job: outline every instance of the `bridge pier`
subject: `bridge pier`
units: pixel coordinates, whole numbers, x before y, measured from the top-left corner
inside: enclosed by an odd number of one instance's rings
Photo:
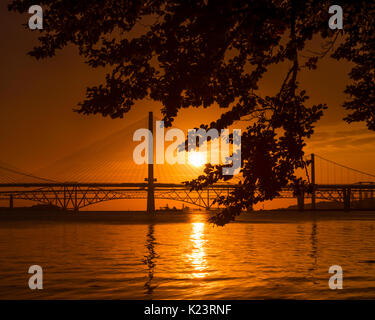
[[[64,184],[63,191],[63,210],[65,211],[67,210],[67,206],[66,191],[66,187]]]
[[[76,185],[74,188],[74,212],[77,213],[79,212],[78,194],[78,189],[77,191],[78,187]]]
[[[343,191],[343,197],[344,207],[344,211],[350,211],[351,207],[350,201],[351,199],[351,189],[349,188],[344,188]]]
[[[209,192],[209,188],[207,188],[207,200],[206,204],[207,202],[206,206],[206,210],[210,210],[210,204],[209,200],[210,202]]]
[[[304,209],[304,192],[302,191],[301,193],[297,195],[297,199],[298,209],[299,211],[303,211]]]
[[[14,203],[13,199],[13,195],[11,194],[9,198],[9,208],[12,209],[13,209]]]

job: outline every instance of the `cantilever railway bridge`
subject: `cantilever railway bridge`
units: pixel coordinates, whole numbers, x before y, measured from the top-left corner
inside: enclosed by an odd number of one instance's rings
[[[64,183],[34,183],[0,184],[0,199],[9,199],[10,207],[13,207],[13,200],[28,200],[43,204],[53,204],[67,210],[72,210],[77,211],[82,208],[102,202],[114,200],[129,199],[146,199],[150,201],[148,197],[150,189],[148,183],[81,183],[68,182]],[[217,185],[197,191],[191,191],[185,185],[181,184],[154,183],[153,187],[154,191],[153,198],[178,201],[208,209],[212,208],[214,204],[214,200],[221,196],[228,194],[236,186],[228,184]],[[316,185],[314,194],[305,194],[303,198],[316,199],[334,201],[342,204],[344,209],[348,210],[356,207],[355,203],[361,200],[369,199],[374,200],[375,184],[369,183],[360,183],[362,184]],[[286,189],[280,193],[280,198],[295,198],[292,190]]]
[[[150,213],[155,211],[155,199],[161,199],[178,201],[199,207],[209,209],[213,207],[218,197],[227,195],[235,188],[237,184],[217,184],[198,191],[192,191],[181,183],[165,183],[156,181],[154,177],[154,164],[149,164],[147,170],[147,178],[142,182],[87,182],[83,181],[67,182],[61,182],[27,173],[13,167],[0,162],[0,200],[8,200],[11,208],[15,200],[28,200],[35,203],[56,205],[66,210],[78,211],[82,208],[102,202],[123,199],[147,199],[147,209]],[[317,155],[311,154],[310,176],[314,189],[313,193],[299,196],[297,200],[300,208],[303,209],[305,197],[311,199],[312,208],[315,208],[317,199],[337,202],[342,204],[342,208],[346,210],[353,208],[358,209],[357,205],[364,199],[375,204],[374,194],[375,190],[375,175],[354,169],[329,160]],[[285,189],[280,194],[280,198],[295,198],[293,190]],[[150,131],[153,131],[153,120],[151,112],[148,119]]]

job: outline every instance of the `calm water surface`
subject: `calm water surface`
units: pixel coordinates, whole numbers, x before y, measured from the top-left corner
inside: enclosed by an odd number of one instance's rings
[[[123,224],[73,222],[0,221],[0,299],[34,298],[39,299],[220,299],[252,299],[277,298],[312,299],[375,298],[375,221],[352,220],[348,221],[308,221],[284,223],[234,223],[222,228],[214,227],[206,222],[204,214],[192,214],[188,222],[151,224]],[[44,273],[44,290],[32,291],[28,288],[28,267],[35,264],[42,266]],[[332,291],[328,288],[329,270],[330,265],[340,265],[344,272],[344,289]]]

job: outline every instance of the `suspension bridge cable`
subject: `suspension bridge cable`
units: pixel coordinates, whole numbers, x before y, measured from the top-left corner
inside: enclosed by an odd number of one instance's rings
[[[1,166],[0,165],[0,169],[10,172],[20,175],[29,177],[34,179],[41,180],[46,182],[50,182],[55,183],[56,181],[48,179],[35,176],[34,175],[21,172],[18,171],[13,169],[8,168]]]
[[[349,170],[365,175],[370,176],[375,178],[375,175],[368,173],[355,169],[349,167],[338,163],[334,161],[324,158],[318,155],[314,155],[317,157],[328,162],[341,167],[346,169]]]

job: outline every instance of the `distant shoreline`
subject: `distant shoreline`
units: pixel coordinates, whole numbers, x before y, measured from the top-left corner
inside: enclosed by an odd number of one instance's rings
[[[16,208],[12,209],[4,208],[0,208],[0,223],[6,221],[21,221],[74,222],[92,222],[136,224],[167,223],[194,222],[198,217],[200,222],[205,220],[216,212],[193,211],[188,213],[177,212],[158,212],[154,215],[150,215],[144,211],[91,211],[69,212],[58,210],[53,211],[41,210],[33,210],[22,208]],[[338,210],[312,211],[311,210],[301,211],[283,209],[279,210],[265,210],[249,212],[244,212],[236,219],[235,223],[281,223],[300,222],[322,220],[375,220],[375,210],[361,211],[352,211],[346,212]]]

